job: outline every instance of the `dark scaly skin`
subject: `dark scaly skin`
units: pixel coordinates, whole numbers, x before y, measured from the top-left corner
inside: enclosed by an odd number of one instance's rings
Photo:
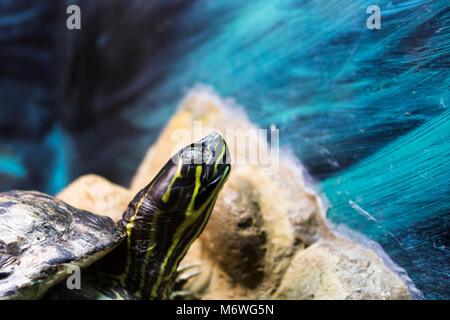
[[[43,193],[32,191],[11,191],[0,194],[0,299],[38,299],[52,284],[47,280],[51,279],[57,281],[63,280],[67,275],[67,267],[76,261],[78,265],[87,265],[102,257],[115,247],[125,237],[125,233],[108,217],[98,215],[72,207],[66,203]]]
[[[57,287],[50,296],[69,299],[166,299],[171,297],[177,267],[192,243],[201,233],[206,225],[218,195],[230,172],[229,152],[223,139],[218,134],[213,134],[183,149],[166,164],[152,181],[136,195],[129,205],[118,225],[126,234],[126,239],[111,253],[84,273],[81,290],[68,290],[64,284]]]

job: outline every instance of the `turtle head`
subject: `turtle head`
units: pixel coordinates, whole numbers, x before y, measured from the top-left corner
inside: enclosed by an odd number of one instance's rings
[[[203,216],[207,216],[209,212],[208,208],[214,205],[215,200],[230,171],[230,165],[229,152],[225,142],[220,135],[214,133],[199,141],[188,146],[179,151],[166,165],[167,169],[163,171],[160,179],[159,190],[155,195],[161,202],[161,206],[166,208],[172,217],[180,217],[186,222],[185,218],[194,219]]]
[[[205,227],[209,218],[219,193],[225,182],[230,172],[230,160],[229,151],[225,142],[219,134],[214,133],[182,149],[170,159],[148,186],[143,189],[138,193],[125,212],[123,219],[118,223],[127,231],[127,259],[125,270],[126,285],[128,289],[136,292],[138,296],[145,298],[166,298],[170,290],[170,284],[173,279],[180,261],[185,255],[193,241],[198,238]]]

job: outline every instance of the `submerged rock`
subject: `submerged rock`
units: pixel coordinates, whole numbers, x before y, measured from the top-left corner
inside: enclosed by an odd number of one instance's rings
[[[192,246],[182,264],[202,262],[202,274],[187,284],[202,299],[409,299],[410,295],[406,286],[383,262],[375,253],[348,240],[338,237],[329,230],[320,198],[304,184],[304,179],[300,165],[287,154],[271,155],[268,160],[278,161],[276,171],[272,174],[267,174],[267,167],[261,164],[233,163],[230,177],[219,197],[209,222],[202,235]],[[82,177],[64,190],[58,197],[77,207],[101,214],[107,214],[117,221],[133,194],[147,184],[159,170],[178,145],[193,142],[198,138],[195,134],[204,136],[212,130],[220,131],[227,141],[232,157],[237,154],[242,145],[226,136],[227,129],[239,129],[256,128],[239,108],[230,101],[224,101],[207,89],[196,89],[183,101],[155,144],[149,149],[128,190],[95,176]],[[260,149],[268,150],[267,141],[250,136],[245,148],[257,145]],[[181,134],[192,137],[190,141],[178,141]],[[199,125],[200,120],[204,132],[193,132]]]

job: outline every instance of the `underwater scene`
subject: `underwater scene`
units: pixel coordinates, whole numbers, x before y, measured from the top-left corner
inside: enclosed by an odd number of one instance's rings
[[[354,299],[450,299],[450,6],[448,1],[328,0],[178,0],[152,1],[130,0],[0,0],[0,299],[120,299]],[[82,290],[67,290],[66,278],[80,266]]]

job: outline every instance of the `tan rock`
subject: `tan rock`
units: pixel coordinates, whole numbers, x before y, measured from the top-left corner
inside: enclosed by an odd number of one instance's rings
[[[260,209],[258,205],[258,199],[253,187],[248,181],[237,178],[229,182],[228,189],[228,195],[232,200],[229,205],[223,201],[218,201],[215,208],[214,218],[210,220],[210,224],[208,228],[214,232],[205,232],[202,241],[203,247],[221,268],[235,281],[249,288],[254,288],[261,283],[264,274],[267,240],[267,235],[264,225],[263,217],[260,214]],[[234,207],[230,210],[230,205]]]
[[[81,176],[60,192],[56,197],[75,207],[101,215],[105,215],[111,217],[115,222],[122,218],[123,213],[134,196],[130,191],[125,188],[110,182],[106,179],[97,175],[90,174],[90,175]]]
[[[350,299],[354,300],[361,299],[410,299],[410,295],[404,283],[388,270],[380,258],[371,251],[362,248],[342,239],[337,238],[332,241],[321,241],[303,250],[298,251],[284,277],[279,288],[273,298],[278,299]]]
[[[235,161],[242,145],[247,153],[252,145],[267,150],[267,141],[248,136],[246,142],[226,135],[228,129],[241,129],[256,128],[233,102],[222,100],[208,89],[200,88],[190,93],[181,104],[179,110],[171,119],[158,140],[148,151],[131,184],[131,189],[137,191],[155,175],[165,162],[179,147],[195,141],[213,131],[218,131],[225,137],[233,159],[230,177],[219,197],[209,223],[200,239],[196,241],[183,262],[203,261],[204,276],[189,285],[200,293],[203,299],[244,299],[267,298],[304,299],[312,298],[333,299],[359,298],[364,299],[398,299],[409,298],[408,288],[382,262],[374,253],[344,239],[338,238],[328,229],[320,198],[305,185],[300,165],[290,156],[281,153],[277,173],[268,176],[266,168],[260,164],[242,163]],[[320,266],[307,272],[310,263]],[[200,123],[204,132],[197,132]],[[189,138],[180,142],[182,135]],[[297,268],[299,259],[302,265]]]
[[[183,146],[198,140],[212,131],[218,131],[225,137],[233,159],[231,174],[218,199],[210,220],[201,237],[193,243],[182,264],[202,262],[202,275],[188,282],[188,287],[204,299],[409,299],[410,295],[405,284],[383,264],[382,260],[372,251],[364,249],[348,240],[337,237],[328,229],[321,199],[305,185],[301,167],[296,160],[285,153],[279,155],[270,153],[267,159],[278,164],[275,174],[267,174],[267,165],[238,161],[242,145],[246,153],[254,146],[263,150],[268,150],[267,142],[249,134],[246,141],[227,136],[227,129],[257,129],[233,102],[221,99],[209,90],[201,88],[192,91],[182,102],[178,111],[171,119],[158,140],[148,151],[131,183],[130,191],[107,181],[101,177],[89,175],[78,179],[59,194],[59,198],[77,207],[101,214],[106,214],[118,221],[131,198],[153,178],[169,158]],[[204,130],[197,130],[200,124]]]

